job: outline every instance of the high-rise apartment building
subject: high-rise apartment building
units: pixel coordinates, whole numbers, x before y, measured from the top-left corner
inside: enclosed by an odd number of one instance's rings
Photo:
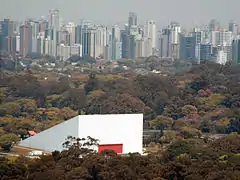
[[[207,61],[214,60],[214,59],[212,51],[212,44],[210,43],[200,43],[202,44],[198,43],[200,44],[196,44],[196,58],[197,64],[200,64],[200,61]]]
[[[110,45],[107,44],[105,47],[104,58],[104,60],[108,61],[111,60],[112,52]]]
[[[137,14],[133,12],[130,12],[129,14],[128,21],[128,25],[130,29],[132,26],[137,26],[138,25],[138,21]]]
[[[78,24],[75,28],[75,42],[81,44],[83,44],[83,36],[84,32],[89,28],[87,27],[91,27],[92,25],[92,23],[90,21],[82,20],[79,25]]]
[[[171,40],[171,30],[170,28],[167,28],[163,29],[159,39],[159,56],[162,57],[171,57],[172,55]]]
[[[75,55],[78,56],[82,56],[82,45],[78,44],[72,44],[71,46],[62,44],[61,44],[57,46],[58,50],[58,56],[60,60],[61,61],[65,61],[69,59],[70,57]]]
[[[171,27],[171,44],[179,44],[179,33],[181,33],[181,26],[177,24],[173,24],[169,27]]]
[[[60,23],[59,10],[58,10],[52,9],[54,10],[50,10],[50,17],[49,24],[49,28],[51,31],[52,32],[51,37],[52,42],[51,45],[51,49],[50,54],[55,57],[57,56],[57,45],[59,42],[59,34],[58,36],[60,29]]]
[[[31,26],[32,38],[32,52],[37,52],[37,37],[39,34],[39,23],[38,21],[30,20],[32,19],[25,21],[25,24],[29,24]]]
[[[44,54],[44,32],[40,32],[38,36],[37,37],[37,53]]]
[[[84,31],[82,40],[83,44],[82,43],[83,47],[83,55],[87,55],[95,58],[97,57],[96,48],[96,28],[92,27],[90,28],[88,28]]]
[[[212,31],[210,35],[210,39],[211,43],[213,46],[213,47],[226,45],[227,46],[231,46],[233,38],[232,32],[228,31]]]
[[[16,42],[17,44],[16,40],[16,36],[8,36],[5,38],[5,42],[4,45],[6,49],[6,52],[10,53],[14,58],[16,54],[16,46],[17,46]]]
[[[212,19],[209,23],[208,27],[210,31],[215,31],[219,30],[220,26],[220,24],[218,20],[214,19]]]
[[[130,49],[130,36],[128,34],[127,30],[122,30],[121,33],[122,50],[122,58],[126,58],[130,57],[130,51],[129,53]]]
[[[75,27],[75,39],[76,43],[78,43],[82,45],[82,53],[83,55],[87,55],[95,58],[98,57],[104,57],[105,51],[106,51],[106,47],[108,44],[108,49],[111,48],[112,41],[113,40],[109,41],[109,31],[106,26],[100,25],[95,25],[88,21],[82,21],[80,24]]]
[[[97,26],[96,29],[96,57],[102,57],[104,56],[105,48],[107,44],[107,28],[104,26]]]
[[[222,50],[219,50],[217,55],[217,59],[216,62],[220,64],[224,64],[222,65],[226,64],[227,60],[227,53]]]
[[[149,38],[145,38],[143,39],[144,41],[144,52],[143,53],[144,57],[148,57],[153,55],[152,46],[152,40]]]
[[[116,60],[122,58],[122,48],[121,35],[121,31],[119,26],[116,25],[112,27],[112,44],[111,42],[112,48],[112,55],[111,59],[114,60]]]
[[[8,38],[6,37],[10,36],[14,36],[14,22],[8,19],[4,19],[4,20],[0,22],[0,29],[1,27],[0,34],[0,51],[5,51],[5,52],[7,51],[6,47],[6,43],[8,40]]]
[[[156,41],[157,33],[156,26],[156,22],[152,20],[148,21],[146,21],[144,36],[151,39],[152,43],[152,48],[153,50],[156,49]]]
[[[68,24],[64,26],[64,30],[68,32],[69,36],[69,45],[75,44],[75,42],[76,36],[75,38],[76,34],[76,31],[75,33],[76,29],[76,25],[72,22],[69,22]]]
[[[24,57],[29,53],[33,52],[32,51],[32,26],[29,24],[25,24],[20,26],[20,54]]]
[[[13,36],[14,34],[14,22],[9,19],[4,19],[1,23],[1,27],[4,38],[8,36]]]
[[[234,63],[236,63],[240,64],[240,39],[238,36],[237,38],[233,40],[232,45],[232,59]]]
[[[233,22],[229,22],[228,26],[229,24],[228,28],[229,29],[227,30],[232,32],[234,36],[238,35],[238,31],[239,31],[238,25]]]
[[[191,36],[195,37],[196,39],[196,44],[198,44],[203,43],[202,36],[202,32],[200,31],[196,31],[198,32],[191,32]]]
[[[19,34],[17,35],[16,36],[16,52],[18,52],[19,54],[20,50],[20,34]]]
[[[180,37],[180,59],[183,60],[187,60],[193,62],[197,61],[196,60],[196,38],[192,36],[186,36],[183,34],[181,34]]]
[[[232,45],[227,44],[223,44],[223,46],[220,46],[219,49],[223,51],[227,54],[227,61],[232,61]]]
[[[48,21],[47,21],[43,19],[39,22],[39,32],[45,32],[48,28]]]

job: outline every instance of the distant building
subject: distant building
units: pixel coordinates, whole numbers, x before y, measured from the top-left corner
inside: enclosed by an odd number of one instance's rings
[[[136,41],[135,52],[137,58],[140,57],[147,57],[145,55],[145,51],[144,40],[142,39],[140,40],[138,40]]]
[[[233,22],[230,22],[228,27],[228,31],[232,32],[234,36],[238,35],[239,29],[238,25]]]
[[[128,25],[130,29],[132,26],[137,26],[138,25],[138,21],[137,14],[133,12],[130,12],[129,14],[128,21]]]
[[[240,39],[235,39],[234,41],[233,39],[232,48],[232,56],[233,62],[240,64]]]
[[[196,38],[196,44],[202,43],[203,42],[202,39],[202,32],[201,31],[199,32],[192,32],[191,35]]]
[[[50,53],[52,56],[56,57],[57,55],[57,45],[59,42],[59,37],[58,33],[60,30],[60,11],[57,9],[52,9],[54,10],[50,10],[49,15],[50,13],[49,26],[49,31],[51,31],[51,33],[49,33],[49,35],[51,39],[52,43],[49,44],[51,44]]]
[[[153,55],[152,48],[152,42],[150,41],[153,41],[149,38],[145,38],[143,39],[144,41],[144,49],[143,47],[144,51],[143,54],[144,56],[142,57],[148,57],[152,55]]]
[[[16,52],[20,52],[20,35],[17,35],[16,38]]]
[[[179,40],[179,33],[181,33],[181,26],[177,24],[173,25],[172,24],[171,31],[171,43],[175,45],[180,43]]]
[[[65,61],[70,58],[70,57],[74,55],[81,56],[82,56],[82,46],[79,44],[74,44],[70,46],[62,44],[60,44],[57,49],[59,59],[61,60],[59,61]]]
[[[83,56],[82,51],[82,45],[80,44],[73,44],[70,46],[71,50],[70,56],[71,54],[71,56],[76,55],[82,57]]]
[[[197,61],[196,60],[196,38],[193,36],[186,36],[182,34],[180,36],[180,59],[183,60],[187,60],[193,62]]]
[[[83,40],[82,38],[83,45],[82,43],[83,47],[83,55],[87,55],[92,57],[95,58],[97,57],[96,46],[96,28],[89,28],[85,31],[84,30],[83,36]]]
[[[223,50],[227,55],[227,61],[232,61],[232,45],[226,44],[225,44],[219,48],[221,49],[219,50]]]
[[[107,29],[106,27],[101,25],[102,26],[97,26],[96,29],[96,57],[103,57],[104,55],[105,47],[107,44]]]
[[[14,22],[9,20],[10,19],[5,19],[2,21],[0,21],[0,51],[4,51],[5,52],[7,51],[6,42],[8,41],[8,37],[12,36],[10,37],[14,36]]]
[[[13,36],[14,34],[14,22],[9,19],[4,19],[1,23],[1,27],[4,39],[5,38],[8,36]]]
[[[104,55],[104,60],[108,61],[111,60],[112,55],[111,52],[112,54],[111,46],[107,45],[106,44]]]
[[[20,54],[24,57],[29,53],[33,52],[32,51],[32,26],[29,24],[25,24],[21,26],[20,27]]]
[[[45,32],[46,30],[47,28],[48,30],[48,21],[45,20],[41,20],[39,24],[39,32]]]
[[[222,50],[220,50],[219,52],[218,50],[217,61],[216,62],[220,64],[224,64],[222,65],[226,64],[227,60],[227,53]]]
[[[159,40],[159,56],[162,57],[171,57],[172,55],[171,37],[171,30],[172,29],[166,28],[162,30],[162,33]]]
[[[5,38],[5,42],[4,45],[6,49],[6,52],[10,53],[12,56],[15,56],[17,51],[16,51],[17,49],[17,45],[16,36],[9,36]]]
[[[112,58],[110,59],[115,60],[122,58],[122,47],[121,36],[121,32],[120,28],[116,25],[112,27],[112,43],[111,41],[112,49]]]
[[[76,34],[75,32],[76,30],[76,26],[73,22],[69,22],[68,24],[64,26],[64,29],[68,32],[69,36],[69,38],[68,42],[69,40],[68,44],[71,45],[77,43],[75,42],[76,36],[75,38]]]
[[[215,31],[219,29],[220,28],[220,24],[218,20],[216,19],[212,19],[209,23],[209,25],[208,26],[210,31]]]
[[[231,45],[233,38],[232,32],[228,31],[212,31],[210,35],[210,39],[211,43],[214,47],[219,46],[223,46],[223,45],[227,46],[231,46]]]
[[[148,21],[146,21],[144,36],[151,39],[152,43],[151,47],[153,48],[151,49],[156,49],[157,33],[156,26],[156,22],[152,20]]]
[[[121,33],[122,50],[122,58],[129,58],[130,56],[130,36],[129,36],[127,31],[126,30],[122,30]]]
[[[38,36],[37,41],[37,52],[41,54],[44,54],[44,36]]]
[[[205,61],[213,60],[212,49],[212,45],[210,43],[206,43],[204,44],[200,44],[200,60],[207,60]]]

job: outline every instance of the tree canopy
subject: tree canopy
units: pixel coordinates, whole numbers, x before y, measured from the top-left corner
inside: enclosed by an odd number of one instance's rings
[[[2,160],[4,172],[3,179],[29,179],[87,179],[209,179],[219,179],[227,177],[238,179],[238,175],[234,170],[240,167],[238,163],[239,143],[233,142],[239,142],[240,122],[240,91],[239,87],[240,65],[222,66],[212,63],[207,63],[195,66],[190,70],[166,76],[155,74],[138,75],[133,72],[121,72],[116,74],[98,73],[92,71],[89,75],[78,72],[72,72],[71,77],[67,75],[62,75],[56,72],[32,72],[26,71],[7,74],[3,75],[0,84],[0,138],[1,146],[7,150],[11,149],[12,143],[18,141],[18,137],[24,138],[29,130],[33,130],[37,133],[69,119],[79,114],[144,113],[144,130],[150,131],[144,137],[144,144],[149,152],[158,152],[157,156],[151,154],[147,156],[132,155],[121,157],[109,152],[109,156],[94,153],[84,159],[69,161],[68,158],[72,157],[72,151],[57,153],[33,162],[20,159],[12,164],[7,160]],[[211,137],[220,134],[227,137],[213,141]],[[147,60],[154,66],[156,58]]]

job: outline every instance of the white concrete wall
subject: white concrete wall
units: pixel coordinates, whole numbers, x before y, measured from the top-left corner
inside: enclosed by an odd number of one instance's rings
[[[39,133],[36,135],[22,141],[21,141],[19,145],[22,146],[51,152],[56,150],[60,151],[63,150],[62,144],[67,140],[65,140],[68,136],[72,136],[81,138],[85,138],[88,136],[100,140],[99,144],[123,144],[123,153],[135,152],[142,153],[142,146],[143,124],[143,114],[115,114],[111,115],[84,115],[78,116],[62,123],[44,131]],[[93,149],[97,150],[98,146]]]
[[[87,115],[79,116],[79,132],[78,137],[85,137],[90,136],[93,138],[100,140],[99,144],[123,144],[123,153],[135,152],[142,153],[142,149],[143,123],[143,114],[114,114],[112,115]],[[94,148],[97,150],[97,147]]]
[[[47,151],[51,152],[56,150],[60,151],[64,149],[63,148],[62,144],[65,142],[66,142],[66,138],[69,136],[77,137],[78,133],[78,116],[55,126],[39,133],[20,142],[19,145],[20,146]]]

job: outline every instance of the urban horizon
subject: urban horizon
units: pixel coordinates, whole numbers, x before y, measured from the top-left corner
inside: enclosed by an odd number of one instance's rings
[[[129,12],[128,17],[124,26],[112,25],[110,28],[103,24],[99,24],[86,20],[77,23],[73,22],[63,23],[60,9],[51,9],[46,19],[43,15],[39,20],[31,19],[27,19],[23,22],[19,23],[13,20],[5,19],[1,21],[0,48],[1,52],[9,52],[13,58],[17,54],[22,56],[23,58],[30,53],[36,53],[50,55],[61,61],[65,61],[74,55],[81,56],[90,56],[94,58],[102,58],[105,60],[115,60],[123,58],[132,58],[147,57],[153,55],[161,57],[184,60],[188,60],[195,63],[200,63],[200,60],[209,60],[218,62],[223,64],[234,59],[237,60],[236,53],[239,51],[233,47],[233,40],[239,39],[239,26],[233,21],[229,21],[228,28],[224,28],[218,20],[212,19],[207,25],[192,27],[190,31],[186,30],[179,22],[171,22],[162,29],[158,29],[156,21],[152,20],[146,20],[144,24],[139,23],[139,17],[137,13]],[[236,47],[239,41],[235,41]]]

